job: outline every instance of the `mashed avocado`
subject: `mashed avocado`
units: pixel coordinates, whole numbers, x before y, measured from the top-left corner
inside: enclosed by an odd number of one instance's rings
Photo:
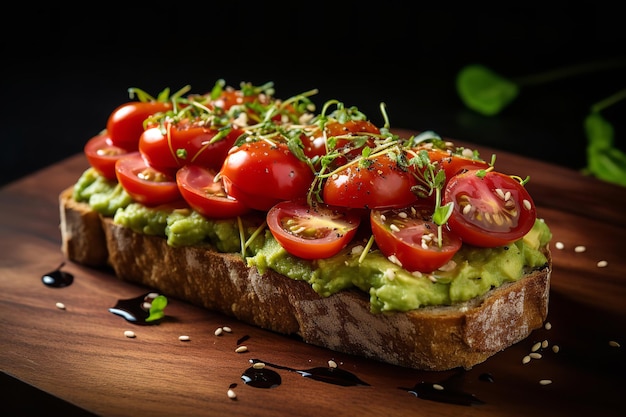
[[[552,238],[551,232],[543,220],[537,219],[533,228],[524,238],[507,246],[492,248],[480,248],[464,245],[454,257],[450,268],[430,274],[412,274],[390,261],[378,251],[369,252],[360,262],[362,246],[351,246],[332,258],[310,261],[294,257],[286,252],[266,229],[264,233],[258,233],[263,219],[227,220],[210,220],[189,209],[149,208],[133,202],[120,186],[106,181],[89,168],[75,185],[74,200],[88,202],[94,210],[113,218],[114,222],[144,234],[165,236],[170,246],[209,245],[221,252],[245,253],[247,264],[256,268],[262,273],[270,269],[293,279],[307,281],[320,296],[328,296],[345,289],[356,287],[369,294],[372,312],[406,311],[430,305],[448,305],[471,299],[505,283],[518,280],[528,271],[547,265],[547,259],[541,250]],[[244,251],[241,241],[241,229],[248,241]]]

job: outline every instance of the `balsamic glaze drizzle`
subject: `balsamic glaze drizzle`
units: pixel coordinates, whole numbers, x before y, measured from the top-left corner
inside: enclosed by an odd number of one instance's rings
[[[150,315],[150,307],[151,301],[159,294],[155,293],[147,293],[134,298],[122,300],[118,300],[116,305],[108,310],[112,313],[118,315],[130,322],[134,324],[143,325],[154,324],[158,323],[158,320],[148,322],[146,319],[148,319]]]
[[[72,274],[61,270],[61,269],[65,264],[63,261],[56,269],[48,273],[44,274],[41,278],[43,283],[47,286],[57,288],[67,287],[73,283],[74,278]]]

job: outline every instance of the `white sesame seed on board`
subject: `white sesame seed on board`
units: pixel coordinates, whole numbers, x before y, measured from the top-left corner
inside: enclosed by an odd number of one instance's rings
[[[534,352],[538,351],[541,347],[541,342],[538,342],[536,343],[532,346],[531,351]]]
[[[135,338],[136,336],[136,334],[131,330],[127,330],[125,331],[124,332],[124,336],[126,336],[128,338]]]
[[[552,380],[547,379],[543,379],[539,381],[539,384],[542,385],[548,385],[552,384]]]
[[[559,241],[558,240],[555,244],[555,248],[559,250],[563,250],[565,247],[564,243]]]
[[[602,260],[597,262],[597,267],[602,268],[606,267],[608,266],[608,262],[606,260]]]
[[[224,326],[222,327],[223,331],[224,331],[228,333],[231,333],[232,331],[232,329],[231,328],[227,326]]]
[[[190,336],[186,335],[183,335],[179,336],[179,341],[190,341]]]
[[[550,330],[552,328],[552,324],[550,322],[546,322],[544,325],[544,327],[546,330]]]
[[[329,360],[328,363],[328,367],[331,368],[337,368],[337,363],[333,360]]]
[[[255,369],[264,369],[265,367],[265,363],[261,362],[256,362],[251,366]]]
[[[214,333],[217,337],[218,336],[222,335],[223,331],[223,329],[224,328],[220,327],[216,329]]]
[[[616,341],[612,340],[610,341],[609,342],[609,346],[614,347],[621,347],[620,343]]]
[[[233,399],[233,400],[237,398],[237,395],[233,389],[228,389],[227,394],[228,398]]]
[[[554,353],[558,353],[560,351],[560,347],[558,345],[554,345],[552,346],[552,350]]]
[[[236,353],[240,353],[247,352],[248,350],[247,346],[241,345],[243,346],[238,346],[235,350]]]
[[[57,302],[56,305],[57,308],[63,310],[67,309],[66,308],[66,306],[61,302]]]
[[[533,359],[541,359],[542,357],[542,355],[540,353],[536,352],[531,352],[528,356]]]
[[[586,251],[586,247],[583,245],[579,245],[575,247],[574,250],[577,253],[582,253]]]
[[[523,357],[522,362],[524,364],[526,364],[530,362],[531,361],[531,357],[528,355],[527,355]]]

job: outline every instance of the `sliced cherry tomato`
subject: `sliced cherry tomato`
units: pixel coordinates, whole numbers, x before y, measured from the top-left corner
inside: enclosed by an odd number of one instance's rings
[[[532,228],[536,219],[536,207],[526,188],[515,178],[496,171],[489,171],[483,176],[476,170],[470,170],[453,176],[444,190],[443,203],[454,202],[454,210],[448,221],[450,228],[462,238],[464,242],[477,246],[486,247],[493,247],[505,245],[521,238]]]
[[[417,271],[424,273],[429,273],[445,265],[461,247],[462,243],[461,239],[444,225],[442,229],[442,244],[438,245],[438,226],[431,220],[432,212],[429,206],[397,210],[372,210],[370,217],[372,230],[377,246],[386,257],[395,257],[402,267],[412,272]]]
[[[194,121],[184,120],[169,128],[172,147],[183,164],[194,164],[204,166],[218,171],[221,167],[229,151],[243,131],[238,128],[221,131],[216,128],[203,126]]]
[[[220,172],[226,192],[230,195],[253,209],[266,211],[280,201],[297,199],[305,196],[314,178],[314,174],[308,165],[293,154],[285,143],[278,143],[272,144],[265,141],[254,141],[231,149],[225,160]]]
[[[113,181],[117,180],[115,169],[115,164],[118,159],[128,154],[128,151],[124,149],[111,144],[108,134],[106,132],[95,136],[89,140],[87,142],[84,147],[84,153],[90,165],[99,173],[106,178]]]
[[[221,181],[215,181],[215,173],[206,168],[195,165],[185,165],[176,172],[176,179],[181,195],[194,210],[209,218],[230,218],[239,216],[251,210],[239,201],[227,195],[224,189]]]
[[[435,148],[428,151],[430,160],[437,165],[440,169],[444,169],[446,174],[446,180],[448,181],[455,175],[463,170],[478,169],[485,169],[489,168],[489,164],[485,160],[469,158],[459,154],[440,149]]]
[[[266,217],[268,226],[273,236],[288,253],[306,259],[323,259],[335,255],[345,247],[353,238],[358,228],[361,218],[360,213],[353,213],[343,208],[332,207],[322,204],[317,204],[311,208],[304,200],[284,201],[277,204],[269,210]]]
[[[389,208],[399,208],[408,206],[416,202],[417,197],[412,191],[412,187],[417,184],[415,178],[411,173],[401,168],[388,154],[383,154],[369,161],[368,165],[364,166],[357,164],[349,165],[337,173],[327,178],[323,188],[323,200],[328,204],[342,207],[376,209]]]
[[[115,109],[110,115],[107,121],[106,129],[110,137],[111,143],[116,146],[132,151],[138,150],[139,140],[140,136],[144,130],[144,121],[151,116],[157,113],[170,110],[172,107],[171,103],[158,101],[138,101],[124,103]]]
[[[134,200],[147,206],[155,206],[177,201],[182,199],[179,189],[173,174],[155,169],[147,164],[139,152],[133,152],[119,159],[116,164],[116,173],[118,181],[122,186]]]

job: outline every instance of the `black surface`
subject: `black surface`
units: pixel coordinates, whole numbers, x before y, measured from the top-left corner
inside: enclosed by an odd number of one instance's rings
[[[371,8],[355,2],[358,8],[302,3],[279,7],[265,3],[245,6],[236,3],[205,8],[97,8],[87,11],[48,6],[34,15],[30,13],[19,31],[3,26],[2,128],[1,177],[3,184],[82,150],[84,142],[103,128],[107,117],[115,107],[128,99],[128,87],[139,87],[154,95],[167,86],[174,91],[189,83],[195,93],[207,92],[220,77],[236,87],[242,80],[258,84],[274,81],[278,96],[287,97],[317,87],[320,91],[315,100],[319,105],[332,97],[359,108],[380,124],[379,102],[385,102],[393,127],[435,131],[445,136],[504,149],[579,169],[585,165],[585,139],[582,122],[592,104],[625,87],[626,68],[571,78],[550,84],[523,89],[518,99],[496,118],[483,117],[465,108],[456,94],[455,77],[460,68],[471,63],[482,63],[509,77],[525,76],[566,66],[625,57],[625,33],[619,14],[613,10],[531,9],[491,12],[457,10],[414,10],[389,3]],[[624,141],[624,111],[626,104],[620,103],[604,115],[615,125],[620,146]]]

